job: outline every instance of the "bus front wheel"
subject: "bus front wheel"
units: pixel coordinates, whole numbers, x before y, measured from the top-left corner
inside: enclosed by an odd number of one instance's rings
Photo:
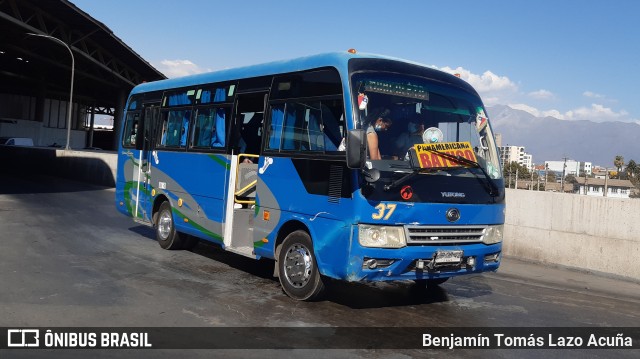
[[[160,205],[157,215],[156,228],[156,236],[158,242],[163,249],[173,250],[182,248],[183,242],[181,236],[176,230],[173,218],[171,206],[167,200]]]
[[[285,293],[292,298],[299,300],[310,300],[317,299],[324,290],[325,287],[317,267],[317,263],[313,251],[313,245],[309,234],[302,230],[298,230],[289,234],[284,240],[278,256],[278,272],[281,285]]]

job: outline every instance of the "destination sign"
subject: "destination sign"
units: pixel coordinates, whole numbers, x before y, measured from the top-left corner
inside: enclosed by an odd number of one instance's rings
[[[420,144],[414,145],[414,146],[419,164],[421,168],[445,168],[464,167],[467,165],[454,160],[455,159],[443,156],[437,152],[445,153],[451,156],[458,156],[477,163],[476,157],[470,142],[445,142],[443,143]]]

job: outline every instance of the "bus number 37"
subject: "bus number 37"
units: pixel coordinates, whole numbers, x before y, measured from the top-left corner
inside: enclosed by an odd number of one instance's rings
[[[397,205],[395,204],[388,204],[380,203],[374,208],[378,210],[378,212],[372,214],[372,219],[377,220],[382,220],[380,219],[388,220],[395,210]]]

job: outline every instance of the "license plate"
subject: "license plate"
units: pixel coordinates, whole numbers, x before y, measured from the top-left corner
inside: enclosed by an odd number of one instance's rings
[[[448,250],[444,251],[436,251],[435,262],[437,264],[456,264],[461,263],[463,255],[463,250]]]

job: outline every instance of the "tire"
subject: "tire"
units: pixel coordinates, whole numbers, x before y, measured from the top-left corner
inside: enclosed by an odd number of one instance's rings
[[[430,288],[438,286],[441,284],[445,283],[449,278],[448,276],[447,278],[443,278],[425,279],[419,279],[415,280],[415,282],[416,286],[424,288]]]
[[[313,251],[313,245],[310,237],[308,233],[301,230],[290,233],[284,240],[279,253],[277,262],[279,279],[284,292],[290,297],[297,300],[308,301],[318,299],[323,292],[325,287],[317,267],[317,263]]]
[[[163,249],[172,250],[181,249],[184,243],[180,235],[176,230],[171,208],[171,206],[167,200],[161,204],[157,214],[156,229],[156,237],[158,242]]]

